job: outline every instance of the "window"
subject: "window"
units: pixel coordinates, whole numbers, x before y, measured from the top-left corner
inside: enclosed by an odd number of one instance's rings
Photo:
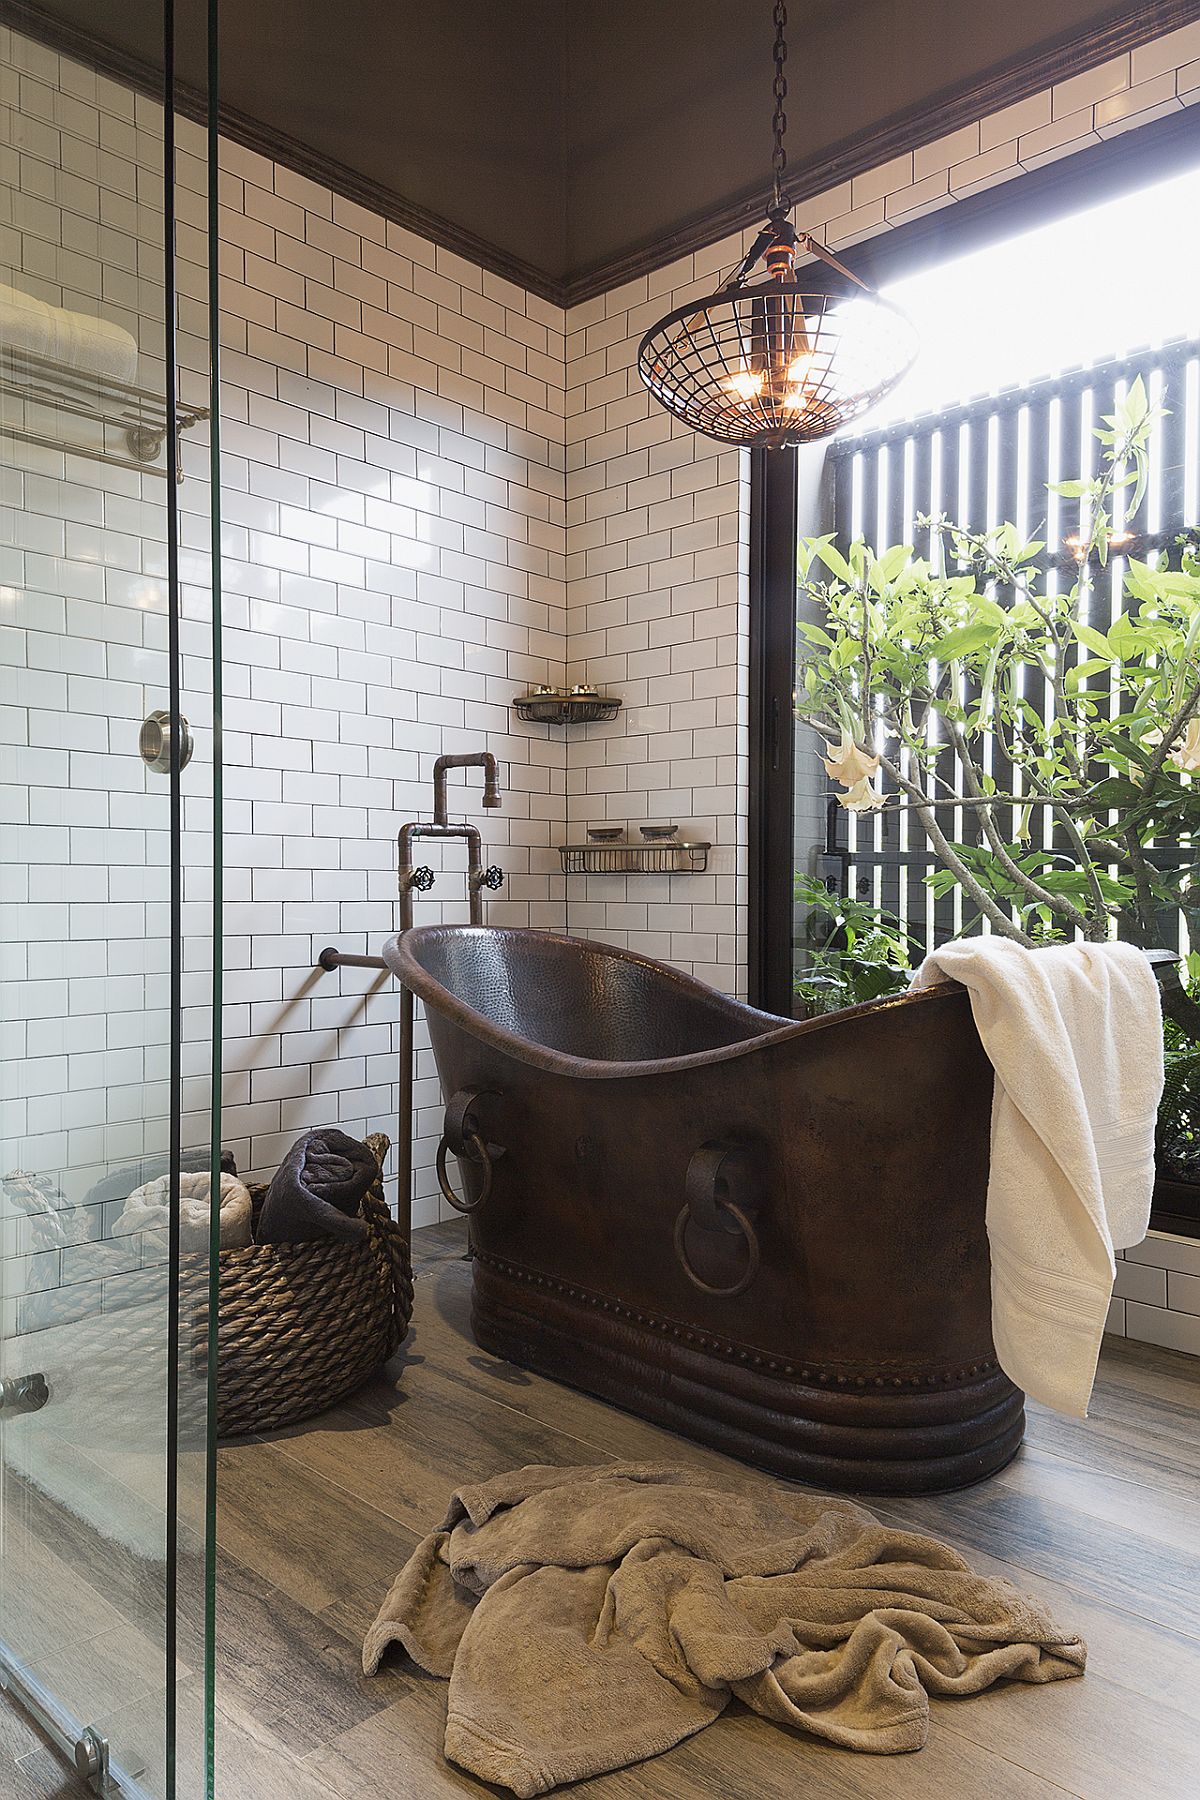
[[[1200,187],[1195,128],[1169,120],[949,208],[862,249],[858,268],[911,313],[922,334],[923,352],[913,371],[859,434],[803,452],[759,456],[754,467],[752,537],[751,994],[772,1011],[793,1011],[794,974],[805,965],[810,939],[808,910],[792,901],[796,874],[812,876],[894,913],[922,944],[942,940],[965,924],[958,890],[933,900],[923,879],[933,862],[919,825],[902,814],[847,816],[827,787],[813,731],[791,720],[796,646],[795,546],[797,533],[822,530],[876,544],[929,541],[916,516],[947,512],[973,528],[1011,518],[1031,536],[1044,537],[1057,583],[1069,583],[1078,505],[1046,494],[1046,483],[1086,472],[1096,446],[1090,429],[1139,374],[1170,414],[1156,429],[1151,489],[1124,551],[1144,555],[1200,519],[1200,302],[1196,297],[1195,254],[1183,222],[1195,217]],[[1092,597],[1102,627],[1117,609],[1125,563],[1118,555]]]

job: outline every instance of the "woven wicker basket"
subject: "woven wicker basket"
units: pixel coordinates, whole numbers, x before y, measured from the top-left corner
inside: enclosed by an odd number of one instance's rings
[[[401,1345],[412,1313],[413,1289],[408,1241],[385,1205],[381,1169],[390,1144],[386,1136],[377,1133],[366,1140],[380,1164],[380,1174],[361,1204],[369,1233],[351,1242],[327,1238],[295,1244],[259,1244],[220,1253],[217,1379],[217,1430],[224,1437],[268,1431],[322,1411],[366,1380]],[[266,1187],[251,1186],[257,1212]]]

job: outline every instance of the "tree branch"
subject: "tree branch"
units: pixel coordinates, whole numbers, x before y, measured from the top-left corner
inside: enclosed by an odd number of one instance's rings
[[[883,756],[882,764],[892,778],[910,796],[928,838],[942,862],[1000,934],[1032,948],[1032,939],[1007,916],[968,869],[943,833],[923,791],[907,778],[890,758]]]
[[[1087,880],[1092,899],[1092,906],[1087,934],[1095,941],[1102,941],[1108,934],[1110,911],[1109,904],[1105,899],[1091,854],[1069,809],[1060,803],[1053,805],[1054,814],[1068,835]]]
[[[973,796],[984,802],[978,814],[993,854],[1009,879],[1033,900],[1046,907],[1078,929],[1087,931],[1088,917],[1066,896],[1053,894],[1042,886],[1013,860],[999,833],[988,799],[983,793],[980,778],[969,752],[961,727],[953,721],[946,722],[964,773],[965,781]]]

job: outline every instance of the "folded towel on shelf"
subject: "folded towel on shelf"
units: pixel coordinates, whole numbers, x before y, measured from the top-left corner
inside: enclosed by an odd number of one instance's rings
[[[528,1797],[669,1750],[714,1719],[734,1696],[764,1717],[851,1749],[882,1754],[918,1750],[926,1740],[930,1695],[974,1695],[1000,1679],[1045,1683],[1082,1674],[1087,1648],[1008,1582],[975,1573],[953,1550],[931,1538],[889,1528],[849,1500],[794,1489],[753,1475],[621,1463],[600,1467],[527,1467],[456,1492],[442,1525],[412,1552],[364,1641],[363,1669],[374,1674],[390,1644],[398,1644],[424,1671],[449,1679],[445,1755],[478,1777]]]
[[[178,1177],[179,1191],[180,1246],[187,1252],[206,1252],[209,1246],[211,1180],[208,1171],[181,1172]],[[170,1175],[161,1175],[131,1192],[113,1228],[114,1235],[143,1231],[167,1231],[172,1186]],[[219,1213],[219,1247],[223,1250],[244,1248],[252,1242],[252,1200],[248,1189],[234,1174],[220,1174]]]
[[[310,1131],[300,1138],[285,1157],[264,1196],[255,1234],[259,1243],[305,1242],[328,1236],[344,1239],[359,1237],[368,1229],[359,1212],[360,1202],[378,1176],[380,1166],[371,1148],[331,1126]]]
[[[106,319],[52,305],[20,290],[0,283],[0,346],[45,358],[63,367],[129,384],[135,380],[138,360],[137,340],[124,328]]]
[[[1158,986],[1148,959],[1133,945],[1077,943],[1030,949],[997,935],[948,943],[928,956],[912,980],[915,988],[956,980],[968,989],[978,1034],[995,1071],[987,1223],[991,1260],[993,1335],[998,1361],[1012,1380],[1032,1396],[1066,1414],[1085,1417],[1115,1275],[1114,1251],[1140,1242],[1147,1230],[1154,1179],[1154,1131],[1163,1082],[1163,1034]]]

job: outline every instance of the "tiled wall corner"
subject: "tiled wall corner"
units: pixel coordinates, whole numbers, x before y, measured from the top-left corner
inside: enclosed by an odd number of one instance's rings
[[[323,946],[375,951],[396,925],[396,834],[404,820],[432,813],[431,768],[438,754],[489,748],[502,766],[503,810],[483,812],[478,777],[451,776],[452,814],[476,821],[507,882],[487,908],[493,923],[563,927],[566,917],[557,854],[565,810],[565,738],[516,721],[510,701],[532,684],[565,678],[564,319],[560,310],[241,148],[221,144],[223,540],[225,648],[226,879],[224,1140],[252,1170],[271,1170],[299,1130],[332,1121],[353,1134],[395,1129],[398,1013],[394,983],[364,971],[313,972]],[[420,1025],[413,1218],[422,1225],[444,1213],[432,1169],[440,1122],[439,1086]],[[438,882],[417,920],[466,918],[463,857],[422,848]]]
[[[563,926],[566,917],[557,853],[565,815],[565,738],[514,720],[513,696],[566,673],[564,316],[560,310],[242,148],[222,143],[220,202],[226,838],[225,1141],[246,1173],[268,1173],[300,1129],[316,1122],[395,1133],[397,1001],[387,978],[314,970],[320,948],[374,949],[395,926],[395,834],[404,819],[431,812],[431,769],[438,753],[489,747],[502,764],[504,810],[482,814],[479,791],[453,776],[453,811],[476,819],[507,883],[488,909],[496,922]],[[87,1174],[150,1149],[164,1096],[147,1082],[165,1022],[157,992],[164,971],[131,963],[136,947],[158,943],[127,878],[97,858],[104,852],[165,863],[153,846],[117,840],[130,769],[150,794],[135,746],[139,722],[165,691],[164,509],[141,478],[76,459],[64,484],[59,454],[32,452],[3,473],[3,578],[21,598],[4,609],[6,777],[11,805],[26,792],[13,854],[28,857],[19,918],[5,950],[8,1000],[28,1012],[6,1073],[5,1122],[23,1167],[71,1171],[70,1202]],[[29,289],[54,302],[100,310],[138,335],[141,382],[162,389],[160,128],[149,102],[15,34],[7,43],[6,118],[19,178],[0,253]],[[180,124],[178,171],[181,385],[185,398],[206,399],[204,141],[187,122]],[[181,516],[186,712],[203,721],[209,700],[207,449],[198,433],[185,439]],[[34,1243],[33,1220],[5,1220],[28,1239],[27,1325],[52,1314],[49,1278],[100,1294],[99,1262]],[[432,1165],[440,1112],[430,1054],[421,1039],[416,1152],[417,1222],[439,1216]],[[150,984],[151,1010],[95,1035],[100,979]],[[202,861],[207,843],[199,786],[209,747],[203,733],[184,783],[188,858]],[[423,918],[466,916],[462,861],[449,851]],[[52,905],[54,877],[69,867],[91,883],[92,911]],[[74,1208],[70,1227],[99,1248],[112,1224],[101,1208]],[[207,978],[197,937],[186,977],[199,1014]]]
[[[570,931],[639,949],[732,992],[744,992],[747,923],[745,794],[748,782],[748,457],[691,434],[651,401],[636,372],[636,347],[649,324],[712,282],[690,256],[670,269],[570,311],[566,325],[569,675],[620,695],[625,705],[613,724],[586,726],[571,749],[568,768],[568,835],[581,842],[589,822],[627,822],[634,840],[641,823],[675,823],[681,837],[713,844],[704,875],[574,877],[568,887],[567,914]]]

